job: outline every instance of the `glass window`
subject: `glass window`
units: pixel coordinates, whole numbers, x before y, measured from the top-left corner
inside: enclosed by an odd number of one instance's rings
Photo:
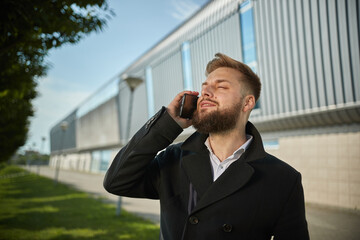
[[[279,141],[276,139],[272,139],[274,140],[264,140],[263,143],[265,150],[270,150],[279,149]]]
[[[99,171],[103,172],[107,171],[109,163],[111,159],[111,150],[103,150],[101,151],[93,151],[91,155],[92,155],[91,164],[91,172],[99,172]]]
[[[91,172],[98,172],[100,167],[101,157],[101,152],[99,151],[94,151],[92,152],[91,167]]]
[[[111,156],[111,150],[103,150],[105,151],[101,151],[101,155],[100,168],[99,170],[103,172],[107,171]]]
[[[249,66],[257,74],[257,63],[256,46],[255,35],[253,15],[253,8],[251,0],[247,0],[240,5],[240,19],[241,35],[241,39],[243,58],[243,62]],[[254,108],[256,109],[260,107],[259,100]]]
[[[193,90],[192,76],[191,61],[190,48],[190,44],[189,42],[185,42],[181,45],[182,61],[182,65],[184,84],[184,89],[187,90]]]
[[[146,86],[148,110],[148,116],[151,117],[155,114],[154,105],[154,97],[153,84],[152,73],[152,69],[151,67],[147,67],[146,70]]]

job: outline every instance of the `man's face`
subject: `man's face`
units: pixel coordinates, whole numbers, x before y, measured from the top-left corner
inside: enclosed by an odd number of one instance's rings
[[[193,125],[199,132],[212,133],[225,132],[234,128],[235,128],[241,113],[242,103],[242,94],[243,90],[239,78],[241,78],[241,73],[234,69],[222,67],[211,72],[206,80],[202,85],[201,95],[198,101],[198,105],[197,110],[194,114],[193,119]]]

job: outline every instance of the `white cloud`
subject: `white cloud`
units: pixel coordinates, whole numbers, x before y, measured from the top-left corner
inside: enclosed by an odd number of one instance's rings
[[[170,13],[173,18],[177,19],[182,21],[187,19],[189,17],[197,10],[198,10],[201,5],[190,0],[172,0],[172,4],[174,8],[172,12]]]

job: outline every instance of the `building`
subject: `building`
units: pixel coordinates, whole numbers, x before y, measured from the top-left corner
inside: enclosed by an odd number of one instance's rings
[[[334,0],[269,1],[265,0],[220,0],[210,2],[138,59],[120,73],[119,77],[108,82],[90,98],[51,129],[51,165],[83,171],[104,172],[117,152],[140,127],[162,106],[168,104],[177,93],[185,89],[200,90],[207,62],[213,58],[215,53],[222,52],[249,65],[259,74],[263,85],[262,94],[258,103],[251,115],[251,120],[261,132],[267,151],[287,162],[302,173],[306,202],[349,208],[360,208],[360,61],[359,38],[360,34],[359,1],[355,0],[338,1]],[[125,81],[129,77],[141,78],[145,82],[131,92]],[[179,137],[179,141],[190,135],[192,130],[188,129]],[[67,125],[62,124],[66,120]]]

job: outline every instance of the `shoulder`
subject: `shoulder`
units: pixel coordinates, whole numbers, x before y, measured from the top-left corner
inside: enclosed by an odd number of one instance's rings
[[[280,170],[289,171],[296,173],[297,173],[297,170],[283,160],[280,159],[270,154],[266,153],[266,157],[263,159],[264,163],[264,164],[268,164],[273,166],[275,168]]]
[[[251,162],[252,167],[254,167],[255,171],[263,175],[268,177],[273,180],[278,181],[294,181],[298,178],[300,177],[300,173],[293,167],[284,161],[270,154],[266,153],[266,156],[263,158],[255,160]]]

